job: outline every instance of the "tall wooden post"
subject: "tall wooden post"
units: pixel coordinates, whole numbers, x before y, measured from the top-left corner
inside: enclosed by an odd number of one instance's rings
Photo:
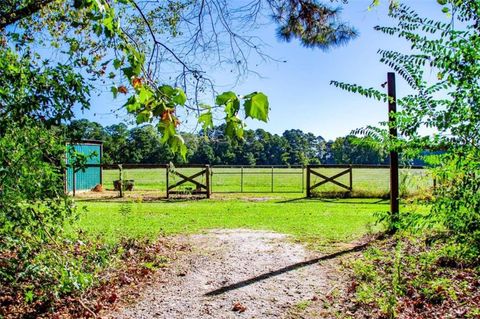
[[[119,184],[120,182],[119,189],[119,194],[120,198],[122,198],[124,197],[123,186],[124,188],[123,173],[123,168],[121,164],[118,165],[119,173]]]
[[[311,171],[310,173],[311,168],[308,164],[307,166],[306,183],[306,192],[307,198],[310,198],[311,196],[311,191],[310,187],[311,181],[310,182],[311,175]]]
[[[244,181],[243,183],[244,175],[244,168],[245,167],[241,166],[241,193],[243,193],[243,187]]]
[[[166,197],[168,200],[170,196],[169,189],[169,174],[170,166],[171,165],[167,164],[166,169],[166,177],[165,175],[166,181]]]
[[[207,189],[206,196],[208,200],[211,196],[211,191],[210,176],[211,170],[209,165],[206,165],[206,169],[205,167],[206,173],[206,185]]]
[[[392,222],[396,222],[399,217],[399,166],[398,153],[392,149],[390,152],[390,210],[391,214]],[[396,126],[395,113],[396,115],[396,94],[395,73],[389,71],[387,80],[388,86],[388,92],[389,130],[389,134],[391,139],[397,138],[398,134]]]
[[[353,190],[353,168],[351,164],[349,167],[349,189],[351,193]]]
[[[272,165],[271,170],[271,193],[275,192],[274,191],[274,168]]]
[[[306,166],[302,165],[302,182],[301,180],[302,184],[302,194],[304,193],[305,187],[305,167]]]

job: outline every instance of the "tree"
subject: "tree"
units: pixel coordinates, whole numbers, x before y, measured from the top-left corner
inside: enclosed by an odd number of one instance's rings
[[[0,133],[4,133],[3,129],[7,127],[8,123],[14,122],[18,124],[23,123],[28,117],[41,122],[48,127],[60,124],[62,120],[70,120],[73,116],[73,107],[78,104],[82,108],[88,107],[88,98],[90,87],[82,76],[70,66],[60,64],[53,66],[46,64],[38,65],[31,56],[25,53],[21,55],[4,43],[0,48]]]
[[[67,132],[71,140],[80,140],[84,139],[97,140],[102,141],[106,139],[107,135],[106,131],[102,125],[96,122],[92,122],[86,119],[82,119],[80,120],[75,120],[70,123],[67,127]]]
[[[350,135],[350,136],[336,138],[331,147],[331,152],[335,163],[340,164],[376,164],[383,163],[386,159],[386,154],[383,147],[368,137],[364,137],[362,138]]]
[[[104,142],[103,147],[104,155],[103,159],[105,163],[111,164],[116,163],[126,163],[129,161],[128,156],[128,140],[129,132],[128,128],[125,124],[121,123],[108,126],[105,129],[107,136],[103,141]]]
[[[283,136],[287,143],[287,150],[288,154],[286,155],[289,159],[288,163],[291,165],[306,165],[310,163],[318,163],[317,152],[318,146],[318,142],[317,137],[310,133],[306,134],[300,130],[296,129],[284,131]]]
[[[406,53],[384,50],[379,50],[381,61],[394,69],[411,87],[415,93],[397,100],[402,109],[395,118],[393,125],[397,127],[402,137],[396,140],[384,133],[382,138],[386,140],[390,149],[402,150],[405,156],[422,154],[426,150],[444,150],[443,155],[435,156],[429,160],[437,167],[432,171],[440,181],[430,213],[419,219],[432,227],[439,222],[445,230],[445,238],[460,246],[455,252],[468,259],[478,261],[480,250],[480,226],[478,222],[480,215],[480,177],[478,173],[480,168],[480,84],[478,80],[480,69],[478,58],[480,54],[480,33],[480,2],[472,0],[439,0],[443,12],[452,15],[448,22],[442,22],[420,17],[416,12],[405,5],[401,5],[390,13],[398,22],[396,27],[376,27],[378,31],[407,40],[411,44],[412,52]],[[372,88],[368,89],[355,85],[333,82],[333,84],[352,92],[357,92],[365,96],[387,101],[388,97],[383,93]],[[378,137],[379,129],[366,129],[365,134]],[[422,134],[421,129],[425,127],[433,129],[431,134]],[[437,81],[425,80],[432,73],[437,75]],[[400,225],[393,224],[394,229]]]
[[[204,137],[200,137],[199,139],[198,137],[198,145],[196,150],[197,151],[192,154],[189,161],[192,163],[199,164],[210,164],[217,163],[219,162],[216,157],[214,151],[210,142]]]
[[[3,41],[32,60],[32,64],[59,66],[36,52],[36,48],[57,48],[69,63],[68,68],[82,80],[86,81],[81,88],[90,88],[91,81],[112,82],[112,95],[125,94],[130,95],[124,107],[136,117],[137,123],[154,122],[162,135],[162,141],[169,144],[172,149],[185,155],[187,149],[176,129],[181,123],[177,109],[185,105],[187,114],[193,111],[205,129],[211,126],[212,108],[200,105],[199,96],[214,85],[198,62],[214,61],[218,64],[229,64],[240,75],[248,69],[246,61],[247,51],[254,51],[263,58],[269,58],[261,52],[261,43],[244,33],[250,29],[243,21],[250,20],[255,26],[261,13],[269,12],[279,27],[279,35],[285,39],[298,38],[303,44],[325,49],[343,44],[356,35],[355,30],[338,19],[339,11],[314,0],[288,0],[282,1],[258,0],[236,8],[223,0],[192,1],[147,1],[125,0],[106,1],[78,0],[72,1],[50,0],[7,0],[0,7],[0,30],[4,30]],[[243,123],[237,116],[241,110],[249,117],[264,121],[268,118],[268,100],[262,93],[256,92],[239,97],[232,92],[227,92],[218,96],[213,109],[221,109],[225,116],[226,134],[231,137],[241,137],[243,133]],[[165,78],[162,71],[166,67],[179,70],[179,74],[172,80]],[[194,88],[191,100],[186,99],[190,87]],[[50,42],[43,36],[29,36],[34,34],[47,35],[54,39]],[[82,95],[84,107],[88,107],[86,93]],[[224,43],[231,43],[225,51]]]

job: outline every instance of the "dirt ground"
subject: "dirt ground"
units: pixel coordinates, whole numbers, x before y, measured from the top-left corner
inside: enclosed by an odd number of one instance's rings
[[[286,235],[271,232],[237,229],[233,230],[218,230],[199,235],[193,235],[183,239],[193,248],[183,254],[170,266],[167,274],[163,273],[143,291],[136,303],[124,306],[107,316],[111,318],[187,318],[191,319],[204,318],[290,318],[295,309],[301,309],[313,301],[318,300],[330,291],[332,284],[339,275],[335,269],[336,265],[334,260],[318,261],[319,256],[309,251],[302,245],[293,243]]]

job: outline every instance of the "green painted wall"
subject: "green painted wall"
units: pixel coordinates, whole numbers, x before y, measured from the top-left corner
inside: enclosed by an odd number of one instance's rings
[[[102,175],[101,167],[87,167],[76,172],[76,191],[81,190],[89,190],[96,186],[97,184],[101,184],[101,173]],[[74,148],[76,152],[84,154],[88,157],[87,164],[101,164],[101,144],[96,144],[80,143],[78,144],[71,144],[67,145],[67,163],[68,165],[71,161],[69,154],[69,149]],[[67,192],[73,192],[73,168],[68,166],[66,180],[67,184],[66,186]]]

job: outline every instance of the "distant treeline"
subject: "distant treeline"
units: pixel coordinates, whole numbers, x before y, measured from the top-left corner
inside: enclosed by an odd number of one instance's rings
[[[71,140],[88,139],[102,140],[104,144],[104,163],[108,164],[117,163],[180,163],[239,165],[295,165],[318,164],[384,164],[388,162],[388,154],[379,146],[369,142],[368,138],[362,138],[353,136],[339,137],[332,141],[327,141],[322,137],[296,129],[286,130],[282,135],[272,134],[262,129],[250,130],[245,130],[243,140],[231,140],[223,137],[223,126],[207,132],[207,137],[202,133],[195,134],[187,133],[182,134],[189,149],[185,161],[177,154],[173,154],[161,141],[161,137],[154,126],[146,125],[129,129],[124,123],[104,127],[98,123],[83,119],[74,121],[68,125],[68,133]]]

